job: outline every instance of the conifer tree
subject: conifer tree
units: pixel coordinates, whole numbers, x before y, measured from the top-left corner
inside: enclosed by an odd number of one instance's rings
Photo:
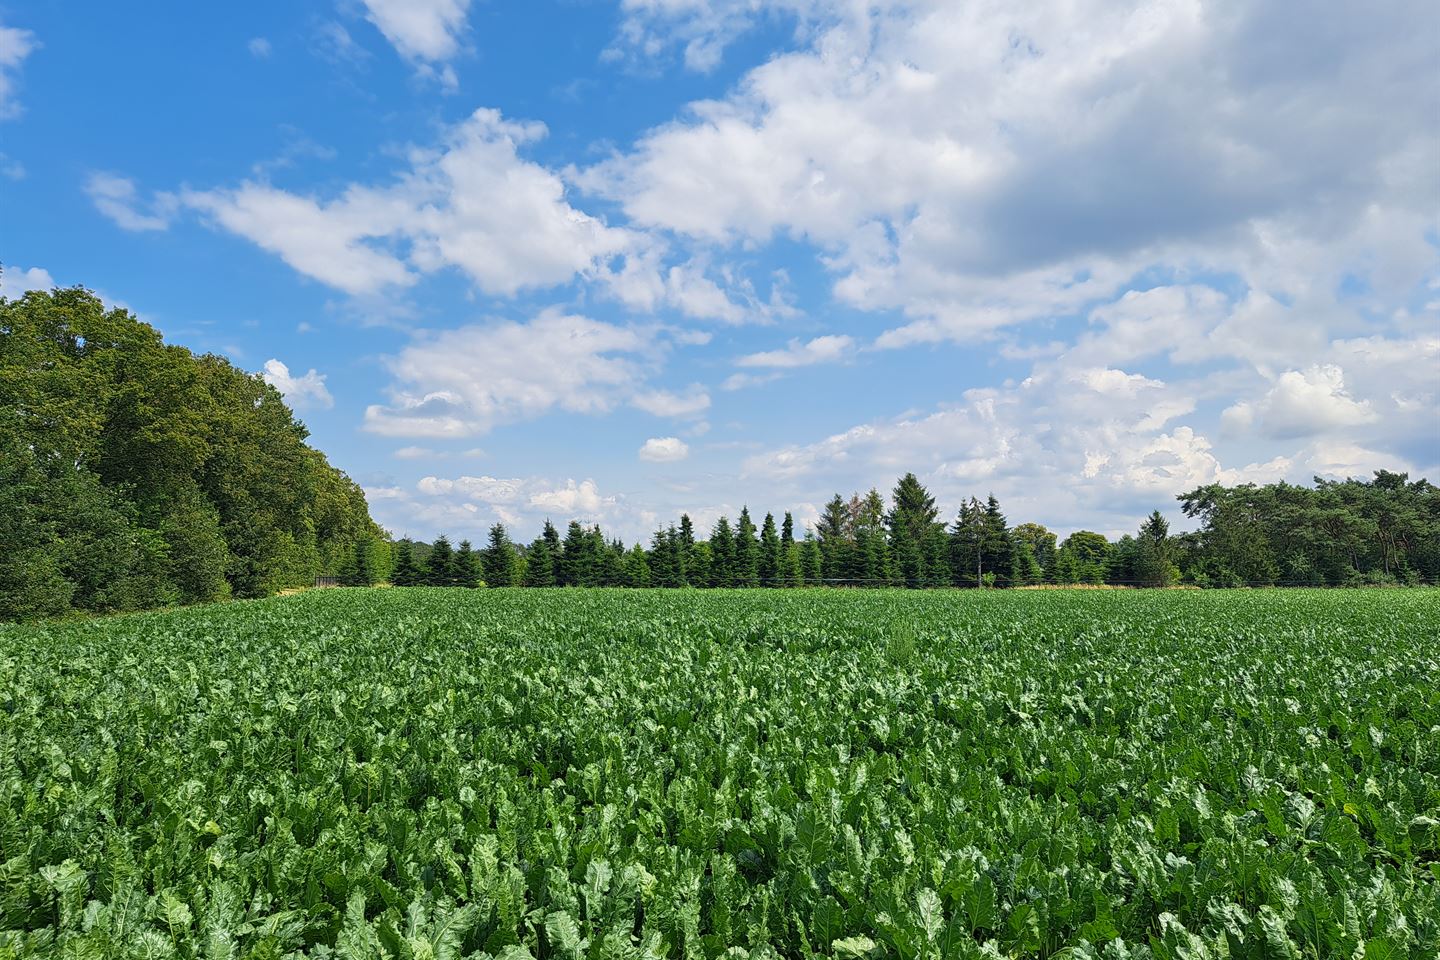
[[[767,512],[763,520],[760,537],[760,549],[758,571],[760,585],[769,588],[782,587],[781,576],[781,543],[777,532],[773,513]]]
[[[391,582],[394,586],[401,587],[415,586],[422,581],[422,573],[414,559],[412,543],[409,539],[403,539],[396,544],[394,565],[391,574]]]
[[[557,583],[562,586],[589,586],[593,578],[594,557],[588,534],[578,520],[570,520],[557,565]]]
[[[799,545],[799,556],[801,576],[805,585],[820,585],[824,580],[822,552],[819,543],[811,532],[807,531],[806,535]]]
[[[550,543],[542,534],[533,542],[527,551],[523,584],[527,587],[555,587],[555,560]]]
[[[629,551],[625,553],[622,565],[622,573],[623,585],[634,588],[641,588],[653,585],[649,562],[643,547],[638,541]]]
[[[481,571],[479,559],[475,553],[472,545],[468,539],[462,540],[452,560],[452,574],[451,581],[452,585],[467,588],[474,588],[479,585],[481,578]]]
[[[951,554],[952,584],[979,587],[983,584],[984,564],[983,544],[984,540],[984,509],[974,497],[962,504],[951,534]]]
[[[708,583],[708,557],[704,555],[700,545],[697,541],[692,521],[687,512],[680,517],[678,560],[681,585],[704,586]]]
[[[797,587],[801,585],[802,580],[798,547],[794,538],[794,521],[791,513],[787,511],[784,515],[780,538],[780,575],[781,585],[785,587]]]
[[[375,542],[371,538],[363,537],[356,540],[352,548],[354,577],[354,585],[367,587],[375,585],[379,578],[375,570],[374,555]]]
[[[735,547],[734,556],[734,585],[738,587],[756,587],[759,582],[759,545],[756,539],[756,529],[747,506],[742,506],[734,538]]]
[[[453,549],[447,537],[442,535],[435,540],[425,561],[422,581],[425,585],[437,587],[451,586],[454,582],[453,557]]]
[[[817,524],[818,544],[821,556],[821,579],[838,582],[845,580],[849,572],[851,547],[850,530],[850,513],[847,504],[838,492],[826,505]]]
[[[482,553],[481,562],[481,571],[485,584],[492,588],[510,587],[520,585],[520,558],[503,525],[497,522],[490,528],[486,547]]]
[[[986,570],[995,572],[997,586],[1009,586],[1011,579],[1012,548],[1006,519],[1000,508],[997,498],[992,493],[988,496],[984,511],[982,528],[983,534],[981,548],[984,555],[982,564]]]
[[[709,584],[713,587],[731,587],[736,584],[734,539],[728,519],[721,515],[714,528],[709,541],[710,555]]]

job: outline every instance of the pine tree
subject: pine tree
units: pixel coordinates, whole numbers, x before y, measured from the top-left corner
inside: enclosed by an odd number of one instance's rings
[[[759,545],[756,539],[756,529],[747,507],[743,505],[734,537],[735,549],[735,587],[756,587],[759,583]]]
[[[527,587],[555,587],[555,560],[549,541],[542,535],[533,542],[527,551],[523,584]]]
[[[366,536],[356,540],[353,549],[353,562],[355,573],[355,585],[367,587],[375,585],[379,578],[375,570],[374,555],[375,542]]]
[[[641,544],[637,542],[629,551],[625,553],[622,567],[623,585],[634,588],[642,588],[651,586],[652,582],[651,573],[645,550]]]
[[[624,585],[623,563],[625,550],[619,539],[607,543],[598,524],[591,530],[591,543],[595,558],[593,578],[585,585],[607,587]]]
[[[454,581],[453,558],[453,550],[447,537],[441,534],[432,545],[424,566],[423,583],[429,586],[443,587],[452,586]]]
[[[886,534],[886,516],[884,500],[876,489],[872,488],[863,499],[857,498],[852,507],[852,522],[855,535],[855,549],[850,576],[869,586],[883,586],[890,580],[890,552]]]
[[[1172,560],[1173,544],[1168,535],[1169,523],[1159,511],[1155,509],[1141,526],[1136,541],[1135,556],[1132,573],[1133,578],[1139,585],[1151,587],[1172,586],[1179,578],[1179,572]]]
[[[557,565],[556,583],[561,586],[586,586],[593,576],[593,563],[589,553],[588,535],[578,520],[573,520],[568,523],[567,531]]]
[[[908,587],[915,588],[934,586],[943,575],[943,570],[936,570],[936,554],[935,537],[938,513],[934,498],[913,473],[906,473],[897,483],[892,492],[892,507],[886,519],[889,527],[893,562],[897,579]]]
[[[680,521],[678,560],[681,585],[704,586],[708,583],[708,559],[702,552],[695,536],[693,523],[688,514],[682,514]]]
[[[962,504],[951,535],[951,559],[952,581],[955,585],[981,586],[983,582],[983,570],[984,510],[974,497]]]
[[[359,574],[355,560],[355,553],[353,549],[345,552],[336,571],[336,578],[341,586],[352,587],[361,585],[359,579]]]
[[[474,588],[478,586],[481,580],[481,572],[479,559],[474,552],[472,543],[468,540],[462,540],[452,560],[452,585],[467,588]]]
[[[827,504],[817,524],[818,544],[821,555],[821,573],[819,579],[838,582],[846,579],[849,572],[852,543],[850,536],[850,512],[844,499],[837,493]]]
[[[712,587],[734,587],[736,580],[734,539],[728,519],[722,515],[717,522],[709,541],[710,551],[710,561],[709,582]]]
[[[509,587],[520,585],[519,575],[520,559],[503,525],[497,522],[490,528],[486,547],[482,553],[481,562],[481,573],[487,586],[493,588]]]
[[[760,586],[770,588],[781,587],[781,544],[777,531],[773,514],[767,512],[763,520],[760,537],[760,549],[758,569]]]
[[[412,542],[408,539],[403,539],[396,544],[394,565],[391,574],[391,583],[398,587],[406,587],[418,585],[422,580],[422,572],[416,563],[413,555]]]
[[[982,564],[986,570],[996,573],[996,585],[1006,586],[1010,585],[1011,574],[1012,547],[1006,519],[1000,508],[997,498],[992,493],[988,497],[984,511],[982,528],[983,532],[981,547],[983,558]]]
[[[794,538],[794,521],[791,513],[787,511],[784,515],[780,538],[780,585],[786,587],[798,587],[801,583],[801,575],[798,548]]]
[[[672,525],[667,529],[658,530],[653,534],[650,554],[647,561],[650,585],[658,587],[679,587],[682,582],[680,574],[680,548],[676,528]]]
[[[819,543],[809,531],[799,545],[799,556],[801,575],[805,584],[810,585],[820,585],[824,580],[822,552]]]

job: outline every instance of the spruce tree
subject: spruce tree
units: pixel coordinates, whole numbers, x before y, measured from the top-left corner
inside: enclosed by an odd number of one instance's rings
[[[783,585],[781,578],[781,544],[777,531],[773,514],[767,512],[763,521],[760,537],[760,550],[758,570],[760,585],[767,588],[775,588]]]
[[[555,568],[554,558],[550,542],[542,535],[533,542],[527,552],[523,585],[527,587],[554,587],[556,582],[554,574]]]
[[[578,520],[570,520],[557,563],[556,583],[561,586],[580,586],[591,577],[590,565],[587,561],[588,546],[586,532]]]
[[[429,586],[445,587],[453,585],[453,549],[446,535],[441,535],[433,543],[424,565],[423,583]]]
[[[821,579],[838,582],[844,580],[849,572],[851,547],[850,532],[850,513],[846,501],[837,493],[826,505],[817,524],[818,544],[821,556]]]
[[[734,536],[735,549],[734,556],[735,586],[749,588],[759,585],[759,545],[756,539],[756,529],[747,507],[743,505]]]
[[[679,529],[679,548],[678,552],[680,581],[682,585],[705,586],[708,581],[708,557],[704,556],[695,535],[693,523],[688,514],[682,514]]]
[[[1012,547],[1006,519],[1000,508],[997,498],[992,493],[988,497],[984,510],[982,527],[983,533],[981,547],[983,558],[982,564],[986,571],[995,573],[997,586],[1009,586],[1011,578]]]
[[[801,577],[806,585],[821,585],[824,581],[822,552],[818,542],[812,533],[807,531],[806,536],[799,546],[799,554]]]
[[[643,546],[637,542],[629,551],[625,553],[622,565],[623,585],[634,588],[644,588],[652,585],[650,566]]]
[[[362,537],[356,541],[353,547],[354,585],[368,587],[374,585],[379,579],[376,573],[373,555],[374,541],[367,537]]]
[[[478,586],[481,580],[481,573],[479,560],[474,551],[471,542],[467,539],[462,541],[452,560],[452,574],[451,581],[452,585],[467,588],[474,588]]]
[[[496,523],[489,530],[487,545],[482,553],[481,562],[481,572],[486,586],[494,588],[519,586],[519,557],[502,523]]]
[[[984,538],[984,509],[974,497],[962,504],[951,535],[951,558],[952,580],[953,584],[979,587],[983,584],[984,562],[983,546]]]
[[[781,585],[787,587],[798,587],[801,583],[801,574],[798,547],[794,538],[794,521],[791,513],[787,511],[784,515],[780,538],[781,552],[780,559],[781,569],[780,573]]]
[[[714,528],[710,538],[710,560],[709,583],[712,587],[733,587],[736,581],[734,539],[728,519],[721,515]]]
[[[394,551],[394,561],[390,577],[390,581],[393,586],[402,587],[414,586],[419,582],[420,572],[414,560],[411,540],[402,538],[396,545]]]

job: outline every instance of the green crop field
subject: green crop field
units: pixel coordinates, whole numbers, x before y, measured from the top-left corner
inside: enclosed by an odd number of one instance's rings
[[[335,591],[54,626],[0,627],[0,957],[693,958],[737,957],[1436,958],[1440,944],[1440,595],[1432,591],[1281,592],[435,591]]]

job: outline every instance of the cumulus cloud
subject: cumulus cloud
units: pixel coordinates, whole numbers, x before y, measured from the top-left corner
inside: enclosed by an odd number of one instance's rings
[[[443,66],[437,71],[429,65],[449,60],[457,54],[464,32],[470,0],[362,0],[366,11],[366,18],[378,29],[403,57],[424,67],[424,72],[432,73],[447,87],[453,88],[458,81],[452,69]]]
[[[563,283],[630,249],[633,237],[577,210],[566,201],[564,184],[552,171],[518,156],[521,147],[546,135],[544,124],[507,122],[497,111],[482,109],[449,131],[439,147],[409,152],[410,169],[393,184],[378,187],[352,184],[330,199],[293,193],[262,182],[246,182],[236,187],[184,193],[184,203],[206,214],[215,224],[278,255],[296,270],[347,293],[363,295],[413,283],[419,275],[458,267],[484,292],[511,295],[523,289]]]
[[[124,230],[136,232],[167,230],[179,206],[178,199],[173,194],[162,192],[154,194],[148,201],[143,199],[133,179],[96,171],[87,178],[84,189],[97,209]]]
[[[1293,265],[1297,238],[1323,237],[1353,256],[1388,244],[1386,264],[1426,255],[1423,238],[1435,218],[1412,213],[1435,208],[1440,143],[1427,134],[1440,107],[1440,90],[1419,80],[1440,55],[1440,39],[1422,2],[1349,10],[1327,18],[1300,18],[1269,7],[1224,8],[1184,2],[1132,6],[1093,0],[1029,4],[924,0],[858,5],[665,3],[629,4],[631,39],[654,48],[729,37],[761,8],[794,16],[804,42],[749,72],[724,99],[693,103],[683,118],[654,129],[630,149],[581,173],[580,183],[621,203],[632,221],[715,244],[764,243],[781,234],[818,245],[841,299],[864,309],[901,311],[908,321],[881,339],[884,346],[958,340],[1026,321],[1071,313],[1118,295],[1135,276],[1158,263],[1239,272],[1267,292],[1299,283],[1304,271],[1260,277],[1277,263]]]
[[[701,414],[710,407],[711,401],[709,396],[699,384],[692,384],[684,393],[678,393],[666,390],[648,390],[635,394],[630,401],[633,406],[655,416],[684,418],[695,417]]]
[[[0,120],[10,119],[19,115],[22,109],[16,97],[16,92],[19,82],[18,78],[24,62],[40,45],[32,31],[0,24]]]
[[[1226,409],[1222,415],[1223,423],[1240,430],[1256,425],[1270,437],[1283,438],[1311,436],[1343,427],[1373,422],[1378,418],[1367,402],[1355,400],[1345,389],[1343,369],[1333,364],[1311,366],[1303,371],[1288,371],[1281,375],[1275,386],[1256,402],[1242,401]]]
[[[487,475],[429,476],[422,477],[413,487],[381,486],[364,488],[378,520],[401,535],[411,530],[427,537],[444,530],[454,538],[467,536],[478,541],[488,526],[497,521],[508,525],[512,537],[526,541],[538,534],[545,518],[563,524],[571,519],[604,525],[606,531],[637,539],[655,528],[657,515],[620,495],[603,492],[593,479],[555,481],[544,477],[499,477]]]
[[[334,399],[325,385],[326,377],[313,368],[302,375],[294,375],[283,361],[271,358],[265,362],[261,375],[264,381],[280,391],[291,406],[298,410],[317,408],[331,409],[334,405]]]
[[[681,461],[687,458],[689,454],[689,447],[685,442],[676,437],[648,438],[638,452],[639,459],[643,461],[660,463]]]
[[[786,369],[833,362],[846,358],[853,352],[856,345],[852,337],[844,335],[824,335],[805,342],[793,338],[784,349],[760,352],[743,356],[736,360],[736,365],[744,367],[777,368]]]
[[[2,267],[0,271],[0,297],[14,299],[31,290],[47,291],[57,286],[50,273],[41,268]]]
[[[370,406],[366,412],[366,429],[386,435],[421,437],[458,437],[485,433],[498,424],[530,420],[553,411],[581,414],[604,414],[624,402],[658,416],[691,417],[708,408],[711,399],[697,384],[682,394],[646,387],[646,379],[665,343],[656,331],[610,324],[550,307],[527,323],[503,322],[417,335],[416,340],[388,362],[396,381],[389,404]]]

